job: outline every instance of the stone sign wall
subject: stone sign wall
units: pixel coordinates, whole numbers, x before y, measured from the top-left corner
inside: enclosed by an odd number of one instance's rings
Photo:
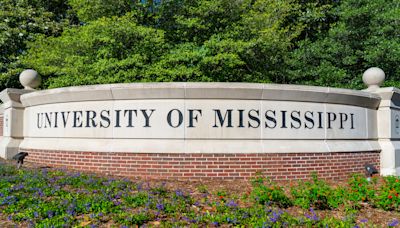
[[[395,149],[398,145],[392,140],[400,137],[400,126],[397,90],[373,91],[360,91],[319,87],[264,84],[227,83],[137,83],[73,87],[40,91],[7,89],[0,94],[3,104],[3,133],[0,144],[1,157],[9,158],[18,151],[29,152],[28,161],[48,165],[60,166],[117,175],[157,178],[185,177],[190,178],[249,178],[259,171],[274,179],[306,179],[314,171],[324,178],[341,179],[354,172],[363,172],[365,163],[372,163],[381,169],[382,174],[396,174],[398,165]]]

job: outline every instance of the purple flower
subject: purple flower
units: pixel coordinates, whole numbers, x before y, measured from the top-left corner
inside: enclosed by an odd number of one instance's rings
[[[161,203],[157,203],[157,205],[156,206],[159,211],[163,211],[164,209],[164,205]]]
[[[393,227],[398,225],[399,223],[400,222],[396,219],[395,219],[387,225],[390,227]]]
[[[270,221],[273,223],[277,222],[280,218],[280,217],[283,213],[283,212],[279,210],[277,214],[274,210],[272,213],[272,217],[270,217]]]
[[[120,199],[123,194],[124,193],[120,191],[116,194],[115,198]]]
[[[190,223],[196,223],[198,221],[196,219],[192,219],[191,218]]]
[[[236,224],[237,223],[237,219],[236,218],[232,219],[228,217],[227,220],[228,223],[231,223]]]
[[[270,221],[273,223],[276,223],[277,222],[279,218],[273,217],[271,219],[270,217]]]
[[[209,194],[207,193],[202,193],[201,196],[202,198],[206,198],[206,200]]]
[[[146,182],[146,186],[145,190],[147,191],[151,189],[150,183],[148,182]]]
[[[143,187],[143,184],[142,183],[138,183],[137,185],[137,189],[138,191],[142,191]]]
[[[35,218],[38,218],[39,217],[39,213],[35,211],[33,214]]]
[[[312,209],[314,208],[310,208],[311,215],[307,214],[304,215],[309,219],[313,220],[314,221],[318,221],[319,219],[314,210]]]
[[[361,219],[360,221],[361,223],[365,223],[368,222],[368,219]]]
[[[54,216],[54,212],[50,210],[50,211],[47,212],[48,218],[52,218]]]
[[[13,191],[17,191],[20,190],[24,188],[24,185],[22,184],[18,184],[20,185],[13,186],[12,189]]]
[[[43,191],[41,190],[43,189],[38,189],[38,192],[37,192],[39,196],[39,197],[43,197],[44,195]]]
[[[216,221],[215,221],[211,223],[215,226],[219,226],[219,223]]]
[[[184,195],[184,193],[180,190],[176,190],[175,192],[176,196],[181,197],[185,196]]]
[[[28,224],[28,228],[32,228],[35,227],[35,223],[34,222],[30,220]]]
[[[233,201],[235,200],[231,200],[227,203],[226,204],[227,207],[235,208],[239,205]]]
[[[73,216],[75,212],[74,213],[74,208],[73,207],[69,207],[66,212],[67,212],[68,215]]]
[[[91,207],[91,203],[87,203],[84,205],[86,209],[86,211],[89,211]]]

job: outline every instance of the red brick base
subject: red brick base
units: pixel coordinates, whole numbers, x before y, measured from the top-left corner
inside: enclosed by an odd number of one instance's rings
[[[48,165],[56,167],[65,167],[77,170],[131,177],[165,179],[173,178],[202,179],[210,178],[225,179],[248,179],[260,172],[274,180],[301,179],[309,179],[312,172],[316,172],[320,178],[337,180],[346,178],[353,173],[364,173],[364,163],[372,163],[379,169],[379,152],[320,153],[270,153],[236,154],[223,153],[219,154],[194,154],[154,153],[122,153],[90,152],[53,151],[43,150],[21,149],[29,154],[26,161],[42,165]]]

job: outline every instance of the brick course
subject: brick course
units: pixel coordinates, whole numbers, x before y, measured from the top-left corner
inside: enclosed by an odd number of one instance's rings
[[[224,153],[212,154],[204,153],[198,154],[182,153],[141,153],[95,152],[54,151],[46,150],[22,149],[20,150],[30,153],[26,160],[39,165],[70,168],[76,170],[93,172],[111,175],[156,179],[235,179],[250,179],[260,172],[274,180],[303,179],[310,179],[311,173],[316,172],[321,179],[343,180],[353,173],[364,173],[364,163],[372,163],[379,169],[379,152],[351,152],[329,153],[269,153],[235,154]]]

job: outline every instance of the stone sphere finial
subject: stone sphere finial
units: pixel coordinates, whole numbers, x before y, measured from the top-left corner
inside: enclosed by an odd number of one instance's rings
[[[41,77],[38,73],[38,72],[32,69],[28,69],[23,71],[22,71],[19,77],[20,84],[21,83],[24,87],[24,89],[31,90],[33,90],[38,87],[41,83]]]
[[[385,78],[385,74],[383,70],[377,67],[371,67],[364,72],[362,77],[364,84],[368,86],[368,90],[374,90],[378,89],[380,85],[384,82]]]

